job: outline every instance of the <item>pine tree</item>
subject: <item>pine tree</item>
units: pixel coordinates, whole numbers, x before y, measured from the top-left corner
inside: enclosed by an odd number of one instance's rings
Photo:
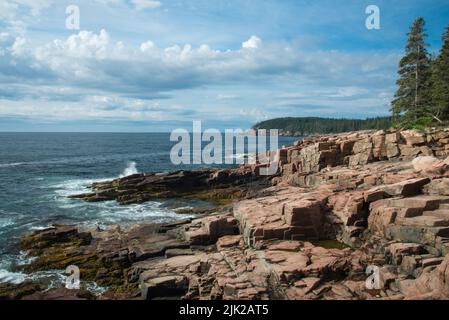
[[[400,119],[399,124],[408,127],[422,123],[428,116],[426,109],[429,105],[429,82],[431,73],[430,68],[430,59],[426,47],[429,45],[425,43],[425,37],[428,35],[424,33],[425,20],[421,17],[418,17],[411,26],[405,50],[405,56],[400,60],[398,73],[400,78],[397,81],[398,89],[392,102],[392,106],[391,111],[395,119]]]
[[[449,28],[448,26],[443,36],[443,45],[438,56],[432,64],[432,74],[431,81],[432,85],[431,92],[431,104],[429,108],[429,111],[434,119],[441,123],[445,120],[449,120]]]

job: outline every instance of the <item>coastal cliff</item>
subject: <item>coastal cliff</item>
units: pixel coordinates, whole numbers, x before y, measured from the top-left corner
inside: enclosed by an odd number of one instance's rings
[[[362,131],[308,138],[278,151],[278,171],[271,177],[259,176],[259,170],[265,164],[245,165],[234,169],[182,171],[164,174],[139,174],[107,182],[93,183],[91,193],[73,196],[80,201],[100,201],[113,200],[125,205],[162,197],[197,198],[211,201],[216,207],[193,217],[159,225],[112,226],[106,229],[59,225],[23,236],[21,245],[34,259],[22,268],[27,272],[65,268],[69,265],[78,265],[82,280],[94,281],[108,290],[97,297],[84,289],[76,290],[57,288],[45,291],[35,283],[0,286],[0,297],[15,299],[57,299],[65,297],[80,299],[159,299],[163,298],[208,299],[449,299],[449,128],[425,132],[411,131]],[[375,270],[374,279],[366,270]],[[370,286],[366,279],[374,281]]]

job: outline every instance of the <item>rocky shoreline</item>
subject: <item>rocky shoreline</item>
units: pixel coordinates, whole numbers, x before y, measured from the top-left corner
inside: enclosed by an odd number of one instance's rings
[[[291,299],[383,299],[392,300],[415,299],[449,299],[449,129],[439,129],[423,133],[415,131],[366,131],[307,138],[290,147],[279,150],[279,169],[274,176],[266,177],[258,175],[262,164],[242,166],[236,169],[181,171],[162,174],[139,174],[107,182],[93,183],[90,193],[74,196],[78,201],[99,201],[114,200],[123,205],[139,203],[153,199],[178,197],[208,200],[216,206],[203,211],[195,217],[158,225],[112,226],[106,229],[61,225],[29,234],[22,237],[21,248],[35,258],[22,267],[22,271],[63,270],[71,264],[80,267],[81,281],[92,281],[108,289],[97,297],[84,288],[77,290],[58,288],[47,290],[38,283],[28,281],[19,285],[0,284],[0,299]],[[367,269],[375,271],[373,275],[367,274]]]

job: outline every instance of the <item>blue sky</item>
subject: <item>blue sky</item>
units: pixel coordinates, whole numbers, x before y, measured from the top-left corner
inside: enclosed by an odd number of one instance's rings
[[[246,128],[258,121],[281,116],[314,116],[363,118],[388,114],[389,102],[395,90],[396,71],[410,24],[420,14],[427,22],[429,50],[436,53],[441,45],[441,35],[449,23],[449,0],[426,1],[422,0],[395,1],[331,0],[258,0],[159,0],[0,0],[0,131],[167,131],[180,127],[190,128],[192,120],[202,120],[206,126],[221,128]],[[368,30],[365,26],[365,8],[370,4],[380,7],[380,30]],[[66,7],[75,4],[80,8],[80,30],[66,29]]]

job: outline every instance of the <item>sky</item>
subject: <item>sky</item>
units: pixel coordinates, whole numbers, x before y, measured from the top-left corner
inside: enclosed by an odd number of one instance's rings
[[[362,118],[388,115],[390,102],[396,88],[397,66],[403,50],[410,25],[417,16],[425,17],[430,52],[437,53],[441,45],[441,35],[449,23],[449,0],[370,0],[158,0],[0,0],[0,131],[99,131],[132,132],[168,131],[178,128],[191,128],[193,120],[201,120],[206,128],[248,128],[258,121],[285,116],[306,116]],[[365,22],[369,15],[365,11],[368,5],[376,5],[380,11],[380,29],[367,29]],[[72,16],[65,10],[74,4],[79,10],[79,29],[67,28],[66,20]]]

